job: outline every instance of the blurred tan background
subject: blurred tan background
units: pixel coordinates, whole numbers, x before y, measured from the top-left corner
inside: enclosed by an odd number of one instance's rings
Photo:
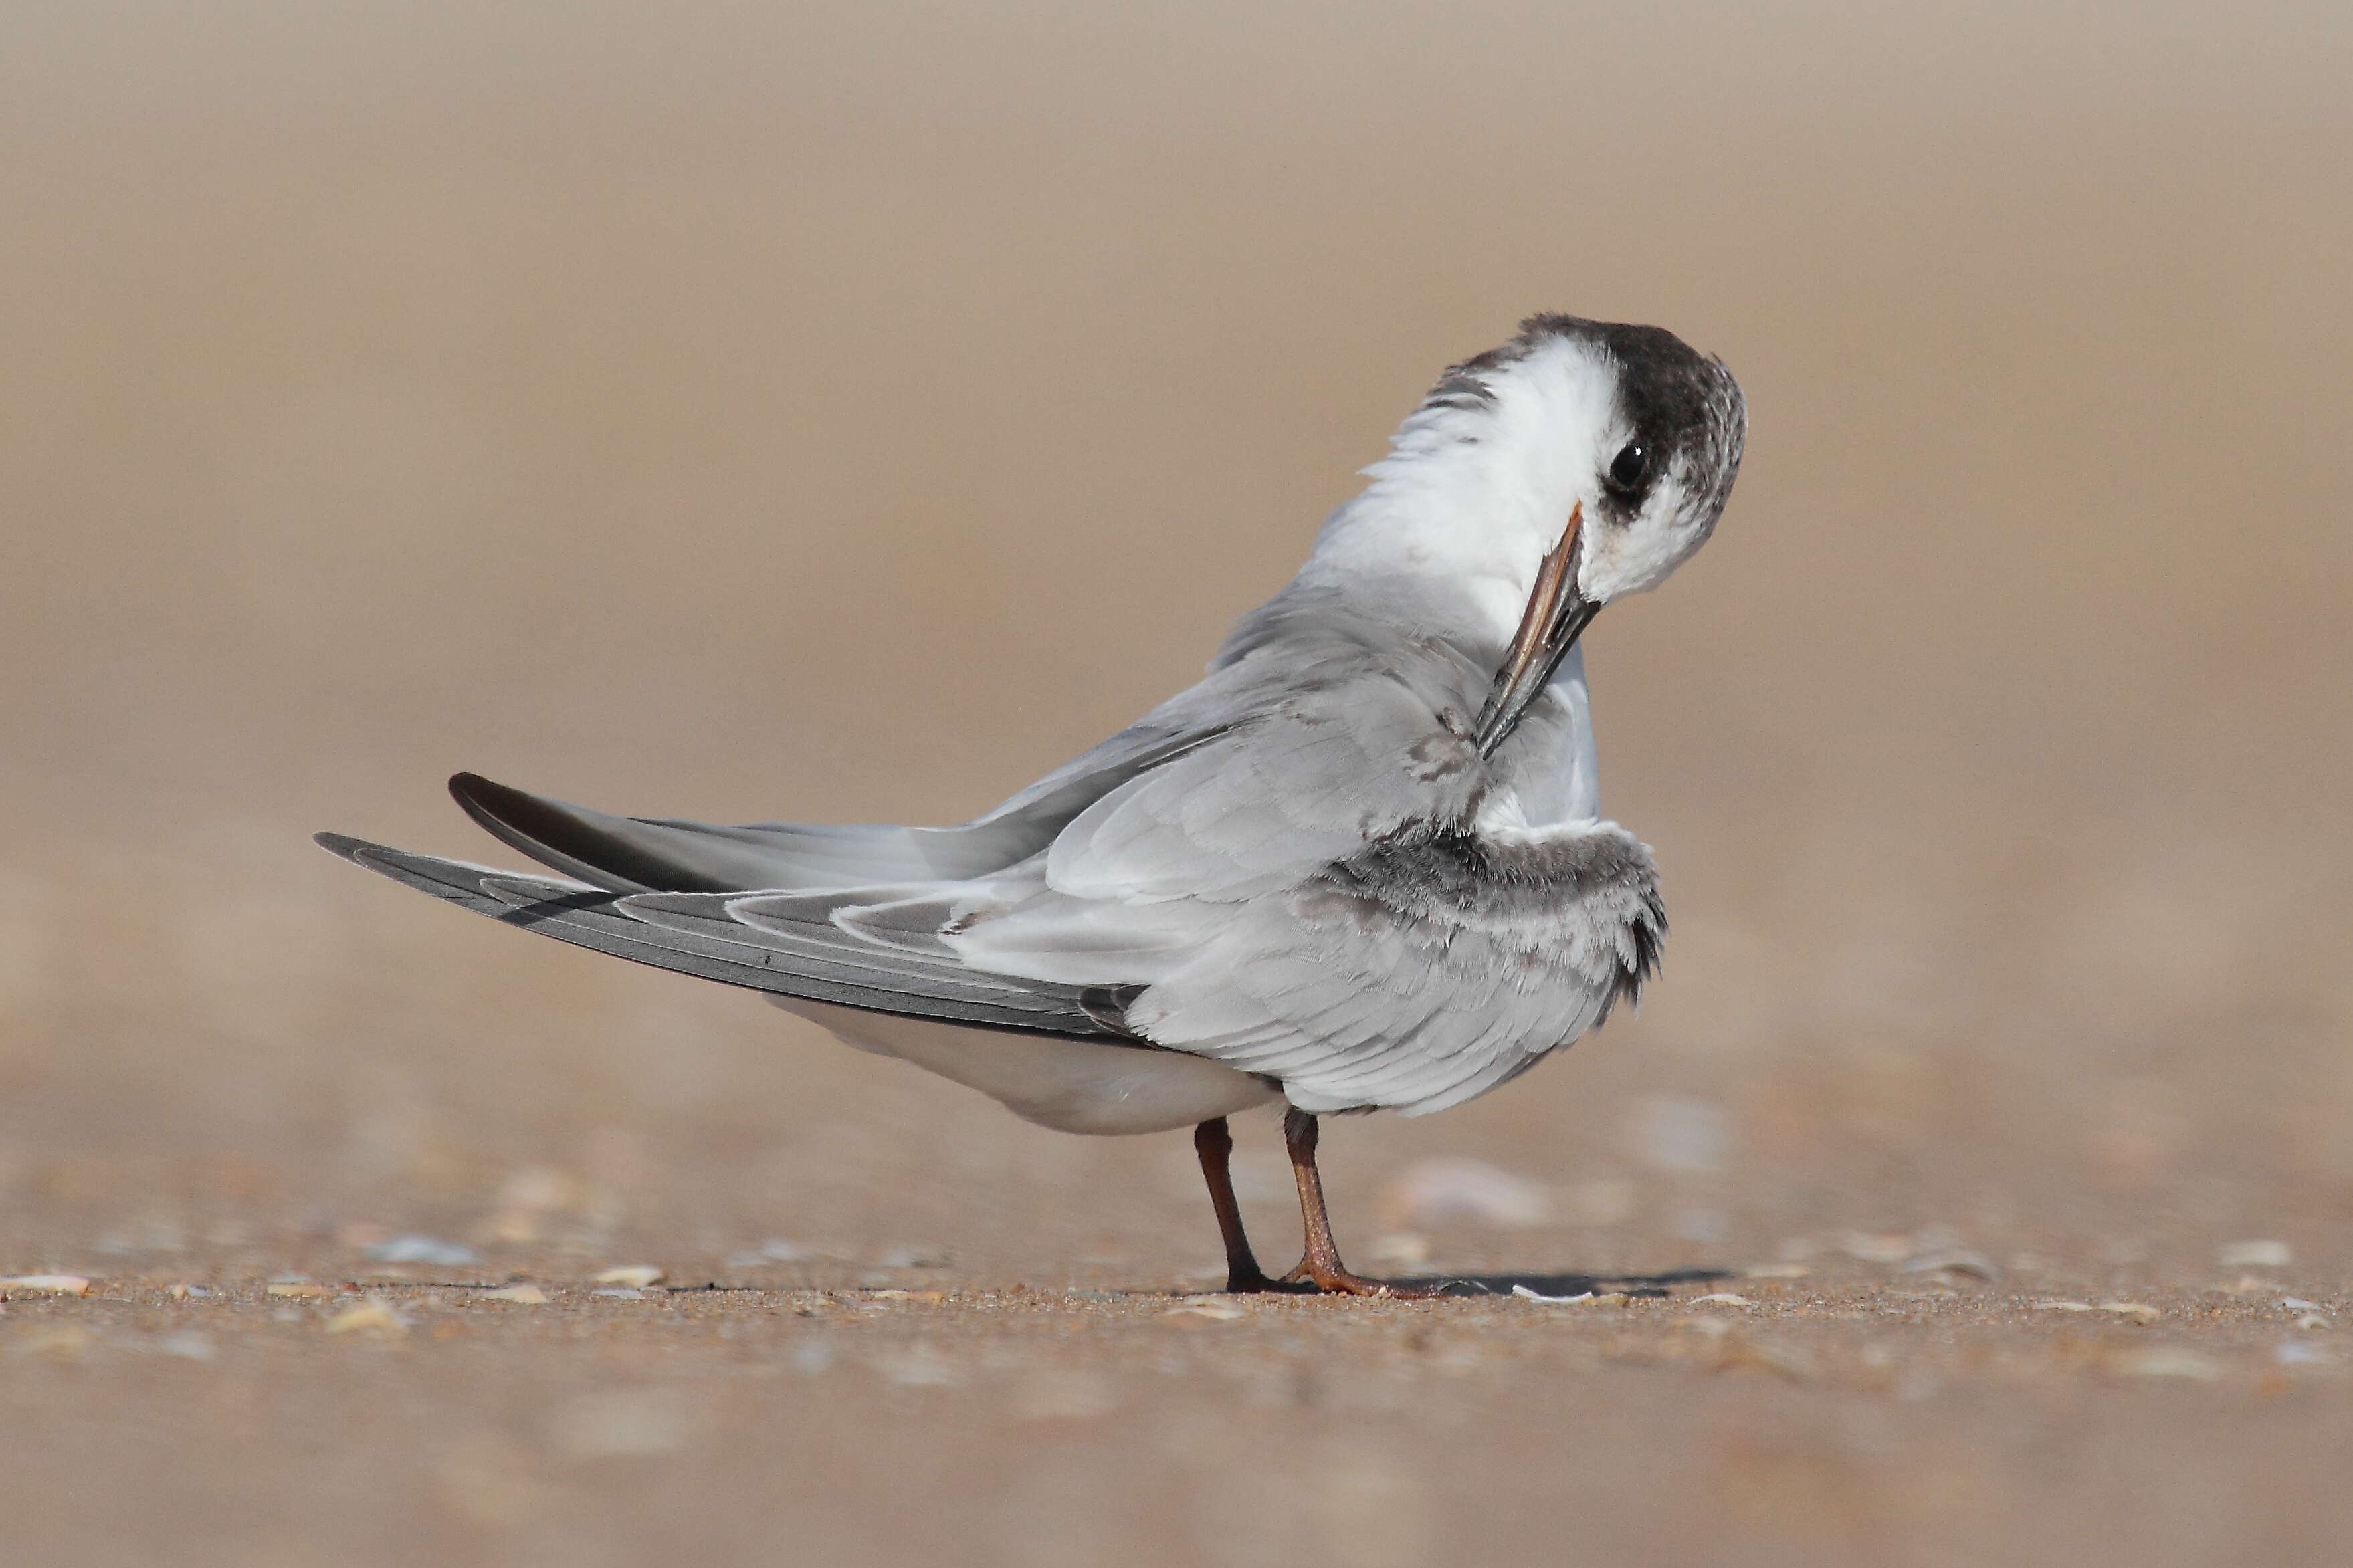
[[[477,1248],[493,1272],[559,1256],[655,1257],[705,1274],[766,1237],[797,1238],[846,1279],[900,1247],[944,1248],[963,1283],[1168,1285],[1216,1260],[1184,1140],[1064,1139],[728,993],[497,930],[332,861],[306,842],[319,827],[498,859],[440,791],[457,767],[611,809],[712,819],[961,820],[1189,680],[1232,617],[1273,590],[1434,374],[1544,309],[1665,324],[1732,364],[1753,410],[1747,466],[1716,542],[1662,595],[1613,611],[1588,639],[1609,811],[1658,847],[1675,932],[1645,1009],[1504,1092],[1437,1120],[1351,1121],[1325,1141],[1344,1244],[1396,1229],[1411,1161],[1473,1155],[1555,1195],[1532,1229],[1426,1226],[1439,1265],[1643,1270],[1829,1253],[1853,1233],[1947,1236],[2015,1266],[2203,1276],[2234,1237],[2274,1237],[2340,1288],[2353,1264],[2353,691],[2347,416],[2353,404],[2353,25],[2341,6],[1604,6],[10,4],[0,25],[0,1268],[187,1277],[335,1265],[373,1237],[421,1231]],[[1251,1215],[1276,1255],[1293,1226],[1267,1121],[1244,1128]]]

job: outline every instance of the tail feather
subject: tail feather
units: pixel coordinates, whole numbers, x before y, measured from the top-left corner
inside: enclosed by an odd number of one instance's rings
[[[339,835],[319,834],[315,841],[343,858],[443,900],[569,943],[659,968],[785,996],[978,1027],[1047,1034],[1134,1045],[1088,1012],[1079,988],[972,971],[952,961],[873,945],[826,921],[751,928],[726,915],[724,897],[670,894],[647,897],[579,881],[502,870],[400,850]]]

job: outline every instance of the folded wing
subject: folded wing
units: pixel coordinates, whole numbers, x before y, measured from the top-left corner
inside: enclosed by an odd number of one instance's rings
[[[508,871],[416,854],[336,835],[321,834],[321,846],[364,868],[494,919],[576,945],[672,971],[780,995],[988,1028],[1022,1030],[1131,1045],[1141,1042],[1088,1010],[1084,988],[975,972],[951,957],[931,957],[868,942],[821,918],[793,919],[773,907],[756,910],[756,925],[730,914],[733,894],[626,894],[580,882]]]
[[[1292,1102],[1309,1110],[1438,1110],[1480,1094],[1597,1025],[1650,973],[1665,927],[1649,851],[1619,826],[1589,819],[1533,827],[1519,823],[1508,783],[1497,780],[1432,693],[1447,685],[1397,664],[1299,693],[1179,758],[1120,784],[1071,821],[1046,852],[1044,887],[1014,902],[976,902],[940,931],[940,943],[980,970],[1083,986],[1128,988],[1119,1017],[1145,1039],[1282,1080]]]
[[[1106,791],[1197,746],[1215,734],[1214,728],[1145,722],[1116,735],[976,820],[958,826],[762,824],[734,826],[614,816],[460,773],[448,782],[453,797],[480,826],[515,849],[567,876],[614,892],[722,892],[757,889],[848,889],[885,883],[957,880],[987,876],[1034,855]]]

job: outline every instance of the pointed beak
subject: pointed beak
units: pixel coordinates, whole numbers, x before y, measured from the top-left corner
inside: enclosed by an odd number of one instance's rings
[[[1482,758],[1490,757],[1516,727],[1529,707],[1552,679],[1563,658],[1600,606],[1580,595],[1574,577],[1581,522],[1581,501],[1574,507],[1558,544],[1542,561],[1526,608],[1505,659],[1497,671],[1475,730],[1474,740]]]

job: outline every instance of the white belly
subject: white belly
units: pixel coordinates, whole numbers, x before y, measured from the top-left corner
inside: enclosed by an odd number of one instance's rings
[[[1028,1121],[1074,1133],[1120,1135],[1174,1130],[1273,1101],[1281,1092],[1235,1068],[1179,1052],[1099,1044],[1054,1037],[978,1029],[775,995],[770,1003],[817,1024],[856,1048],[901,1059],[991,1096]]]

